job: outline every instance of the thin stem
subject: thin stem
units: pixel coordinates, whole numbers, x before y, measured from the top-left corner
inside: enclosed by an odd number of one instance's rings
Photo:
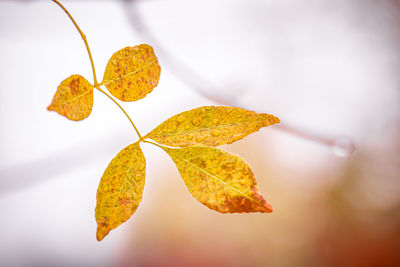
[[[59,1],[55,0],[52,1],[59,5],[68,16],[71,20],[74,25],[78,31],[85,44],[89,57],[92,69],[94,81],[95,86],[96,85],[98,84],[96,74],[95,68],[93,60],[89,46],[85,35],[81,30],[80,28],[74,19],[68,11]]]
[[[143,140],[143,138],[142,136],[135,125],[130,117],[127,113],[117,101],[110,96],[110,95],[100,88],[100,86],[96,85],[95,88],[101,92],[114,102],[121,110],[125,115],[127,117],[131,124],[134,128],[140,140]]]
[[[162,146],[156,143],[146,140],[144,140],[142,139],[143,142],[151,144],[156,146],[164,150],[165,147]]]

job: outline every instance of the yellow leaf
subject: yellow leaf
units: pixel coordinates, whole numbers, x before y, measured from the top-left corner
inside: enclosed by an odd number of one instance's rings
[[[145,167],[146,165],[144,156],[138,144],[138,142],[125,148],[110,162],[101,179],[97,192],[96,219],[98,227],[97,230],[97,238],[100,242],[108,233],[130,218],[137,208],[142,199],[142,195],[145,182]]]
[[[73,75],[63,81],[58,87],[51,104],[48,106],[48,110],[55,111],[71,120],[77,121],[82,120],[86,118],[90,115],[92,109],[93,103],[93,86],[83,77],[79,75]]]
[[[240,158],[234,155],[213,147],[191,147],[175,149],[171,148],[163,147],[175,163],[183,179],[191,194],[199,201],[208,207],[222,213],[262,212],[272,212],[272,207],[265,200],[258,191],[258,187],[253,173],[249,165]]]
[[[142,44],[134,47],[126,47],[113,54],[106,67],[102,84],[104,84],[113,96],[123,101],[133,101],[138,100],[144,97],[154,89],[158,83],[161,70],[152,47],[146,44]]]
[[[231,107],[225,107],[205,106],[181,113],[174,116],[165,121],[147,135],[144,138],[150,138],[159,143],[170,146],[177,147],[183,147],[195,145],[215,146],[232,143],[239,140],[263,127],[279,123],[279,119],[273,115],[262,113],[258,113],[241,108]]]

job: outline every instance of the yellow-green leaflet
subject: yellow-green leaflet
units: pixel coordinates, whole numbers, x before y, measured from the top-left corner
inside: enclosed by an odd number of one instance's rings
[[[195,145],[213,146],[217,146],[225,144],[229,144],[241,139],[263,127],[279,123],[279,119],[273,115],[262,113],[258,113],[241,108],[217,106],[204,106],[180,113],[168,119],[162,123],[147,135],[146,138],[149,138],[161,144],[176,147],[183,147]]]
[[[93,103],[93,86],[83,77],[79,75],[73,75],[63,81],[58,87],[51,104],[48,106],[48,110],[55,111],[71,120],[77,121],[82,120],[86,118],[90,115],[92,109]]]
[[[126,47],[113,54],[107,64],[102,83],[109,91],[115,97],[123,101],[133,101],[138,100],[144,97],[156,87],[158,83],[161,69],[152,47],[146,44],[143,44],[132,47]]]
[[[144,156],[138,144],[136,143],[125,148],[110,162],[101,179],[97,194],[96,216],[97,226],[97,239],[100,241],[113,229],[117,227],[122,223],[129,219],[136,210],[141,201],[145,182],[145,170],[146,164]]]

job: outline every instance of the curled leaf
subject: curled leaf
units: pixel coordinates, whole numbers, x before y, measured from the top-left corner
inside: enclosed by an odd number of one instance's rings
[[[136,143],[126,147],[110,162],[101,179],[97,194],[97,202],[95,211],[97,224],[97,238],[100,242],[108,233],[130,218],[137,208],[142,199],[142,195],[145,182],[145,158],[138,144]]]
[[[48,106],[48,110],[55,111],[71,120],[77,121],[82,120],[86,118],[90,115],[92,109],[93,103],[93,86],[83,77],[79,75],[73,75],[63,81],[58,87],[51,104]]]
[[[185,183],[193,197],[208,207],[222,213],[262,212],[272,212],[272,207],[265,200],[259,192],[256,180],[250,166],[239,157],[216,148],[208,147],[189,147],[176,149],[164,147],[163,149],[168,153],[176,165]]]
[[[145,138],[150,138],[161,144],[176,147],[183,147],[195,145],[215,146],[232,143],[239,140],[263,127],[279,123],[279,119],[273,115],[262,113],[258,113],[244,109],[235,107],[211,106],[204,106],[188,111],[183,112],[172,117],[165,121],[148,134]]]
[[[156,87],[158,83],[160,75],[160,67],[152,47],[146,44],[142,44],[134,47],[126,47],[114,53],[108,62],[106,68],[102,82],[113,96],[123,101],[133,101],[138,100],[144,97]]]

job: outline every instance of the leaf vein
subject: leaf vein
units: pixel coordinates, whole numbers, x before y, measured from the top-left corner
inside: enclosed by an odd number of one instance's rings
[[[241,195],[252,201],[253,201],[261,206],[264,206],[264,204],[257,200],[245,193],[233,186],[225,182],[217,177],[194,164],[180,157],[175,157],[185,162],[201,172],[209,176],[217,182],[221,183],[228,187],[234,191],[235,191]]]
[[[129,73],[119,77],[113,80],[103,81],[101,85],[106,85],[111,83],[114,82],[114,83],[127,77],[135,74],[152,66],[153,66],[154,63],[157,64],[157,62],[158,61],[154,60],[149,63],[150,64],[143,66],[145,67],[140,68]]]
[[[122,190],[125,186],[128,178],[128,175],[125,175],[124,180],[121,185],[120,188],[120,189],[113,203],[114,203],[112,207],[115,207],[113,208],[112,208],[111,212],[112,214],[117,206],[116,205],[116,203],[117,201],[122,192]],[[132,166],[132,164],[136,161],[130,161],[129,165],[128,163],[128,167],[127,170],[123,173],[127,173],[130,168],[131,170]]]
[[[93,91],[89,90],[85,92],[70,99],[65,100],[63,103],[64,104],[75,101],[76,100],[83,97],[92,92]]]
[[[208,130],[211,130],[221,128],[226,128],[239,125],[245,125],[252,124],[249,122],[240,122],[238,123],[226,124],[214,126],[213,127],[201,128],[197,128],[192,130],[188,130],[180,132],[173,132],[162,134],[155,135],[151,135],[151,133],[150,133],[147,135],[151,137],[149,138],[155,138],[173,136],[184,135],[192,133],[200,132],[204,132]]]

